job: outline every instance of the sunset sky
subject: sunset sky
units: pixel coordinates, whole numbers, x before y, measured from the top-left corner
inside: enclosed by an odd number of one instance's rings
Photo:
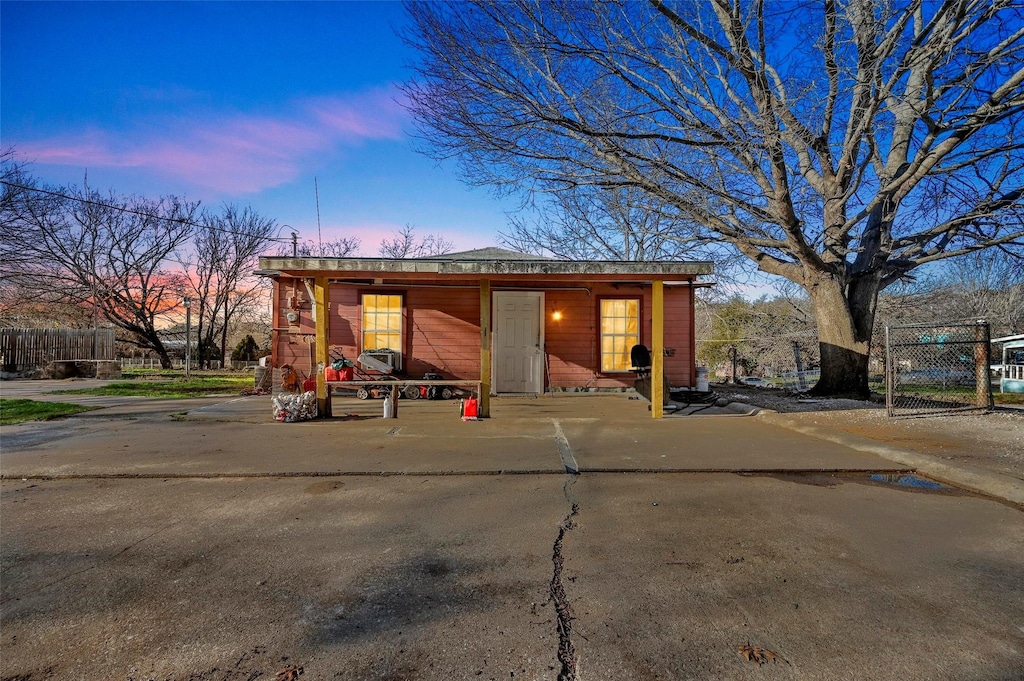
[[[174,194],[215,206],[225,203],[245,204],[299,232],[300,239],[318,239],[314,176],[318,184],[323,239],[354,235],[362,240],[361,255],[377,255],[379,241],[410,223],[420,235],[442,234],[460,250],[495,245],[495,233],[506,224],[505,206],[481,189],[470,189],[459,181],[454,164],[441,166],[413,149],[411,122],[400,105],[396,85],[410,76],[405,64],[415,58],[394,32],[406,20],[399,2],[4,2],[0,2],[0,143],[31,163],[32,173],[49,184],[81,183],[87,174],[91,188],[151,196]]]

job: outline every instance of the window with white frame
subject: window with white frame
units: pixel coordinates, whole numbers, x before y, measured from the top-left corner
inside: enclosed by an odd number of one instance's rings
[[[600,328],[601,372],[622,372],[631,370],[631,348],[640,343],[640,298],[629,298],[617,299],[608,298],[600,300]]]
[[[402,349],[402,322],[403,300],[401,295],[385,294],[369,294],[362,295],[362,351],[389,350],[400,353]]]

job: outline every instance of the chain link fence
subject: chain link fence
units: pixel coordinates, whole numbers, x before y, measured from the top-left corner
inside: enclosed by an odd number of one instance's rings
[[[994,408],[990,375],[990,331],[987,322],[918,324],[886,327],[886,403],[888,416],[932,415],[969,410],[988,410]]]

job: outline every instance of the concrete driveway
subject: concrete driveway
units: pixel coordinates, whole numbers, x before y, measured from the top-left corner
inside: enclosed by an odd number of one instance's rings
[[[646,403],[621,395],[577,397],[505,398],[492,400],[492,418],[475,422],[460,421],[457,401],[405,401],[396,420],[380,418],[381,401],[335,400],[334,419],[287,424],[274,422],[269,397],[177,401],[173,400],[133,401],[62,421],[5,427],[3,459],[5,477],[62,476],[192,476],[378,474],[459,474],[674,471],[908,471],[911,467],[727,411],[676,419],[651,420]]]
[[[1018,679],[1024,667],[1024,515],[1014,506],[906,477],[907,467],[871,454],[741,416],[724,414],[652,421],[644,404],[621,395],[494,401],[492,420],[462,423],[452,403],[408,403],[395,421],[377,418],[380,402],[339,403],[343,416],[328,422],[272,423],[268,397],[208,402],[189,409],[131,411],[128,405],[48,424],[4,427],[0,457],[2,657],[4,679],[232,679],[281,678],[344,679]]]

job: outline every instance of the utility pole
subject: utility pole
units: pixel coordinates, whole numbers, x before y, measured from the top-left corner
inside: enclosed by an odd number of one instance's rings
[[[804,379],[802,362],[801,358],[799,345],[797,341],[792,342],[797,375],[797,386],[798,390],[802,391],[806,388]]]
[[[94,278],[92,282],[93,322],[93,343],[92,358],[94,361],[99,359],[99,351],[98,320],[99,316],[96,284]],[[94,368],[95,375],[98,376],[98,363]]]
[[[186,382],[189,378],[190,370],[190,347],[191,313],[191,298],[185,297],[183,302],[186,312],[185,357],[184,374]]]

